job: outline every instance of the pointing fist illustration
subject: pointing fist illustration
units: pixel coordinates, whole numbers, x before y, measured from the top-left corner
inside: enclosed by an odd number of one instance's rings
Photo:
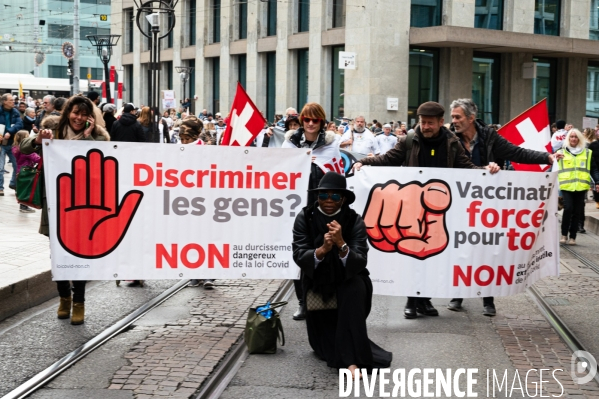
[[[384,184],[375,185],[371,191],[364,212],[364,220],[371,245],[378,250],[385,252],[398,252],[422,260],[440,253],[448,246],[448,233],[445,221],[445,215],[451,204],[451,192],[449,186],[442,180],[430,180],[425,184],[415,181],[403,185],[395,181],[389,181]]]
[[[116,248],[124,237],[129,226],[143,197],[143,193],[137,190],[133,190],[126,193],[119,206],[118,183],[118,161],[112,157],[104,157],[102,152],[96,149],[92,149],[84,156],[76,156],[72,162],[72,174],[64,173],[57,177],[58,192],[57,197],[58,214],[57,218],[59,242],[66,251],[78,257],[91,259],[106,256]]]

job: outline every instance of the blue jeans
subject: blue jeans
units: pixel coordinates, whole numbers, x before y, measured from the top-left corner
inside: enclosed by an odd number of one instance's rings
[[[0,145],[0,190],[4,190],[4,172],[3,174],[5,163],[5,155],[8,155],[9,159],[12,164],[12,168],[13,170],[11,179],[9,185],[14,187],[16,183],[16,173],[17,165],[15,157],[11,150],[13,146],[9,145]]]

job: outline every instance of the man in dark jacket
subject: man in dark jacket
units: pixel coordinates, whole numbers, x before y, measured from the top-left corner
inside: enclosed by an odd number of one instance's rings
[[[47,116],[53,115],[54,116],[60,116],[60,113],[55,110],[54,105],[56,98],[51,95],[47,95],[43,97],[43,106],[44,110],[40,113],[35,123],[35,127],[39,128],[42,120]]]
[[[385,166],[435,167],[444,168],[467,168],[472,169],[477,168],[466,155],[457,137],[444,127],[444,108],[436,102],[425,102],[418,108],[419,124],[414,134],[401,137],[395,147],[382,155],[364,158],[353,165],[354,170],[359,170],[362,165]],[[416,318],[418,313],[431,316],[437,316],[438,312],[433,306],[429,298],[408,297],[404,312],[404,316],[409,319]],[[494,162],[485,167],[493,174],[499,171],[499,167]]]
[[[478,109],[475,103],[470,99],[457,99],[451,103],[452,128],[464,149],[466,154],[475,165],[484,166],[492,162],[496,162],[500,164],[507,160],[518,163],[527,164],[553,164],[556,155],[545,152],[532,150],[516,146],[498,134],[496,130],[486,125],[482,120],[476,119]],[[493,317],[496,313],[493,297],[483,297],[483,315]],[[454,298],[449,302],[448,309],[455,311],[462,311],[462,298]]]
[[[0,125],[3,125],[3,131],[2,140],[0,144],[0,196],[4,196],[4,168],[6,155],[8,157],[12,165],[13,171],[11,179],[8,187],[14,190],[16,187],[16,160],[11,148],[14,140],[14,135],[23,128],[23,123],[19,111],[14,106],[15,103],[12,94],[6,93],[0,97]]]
[[[134,113],[135,113],[135,107],[129,103],[124,106],[122,117],[113,124],[110,134],[111,136],[111,141],[130,142],[146,142],[147,140],[142,127]]]

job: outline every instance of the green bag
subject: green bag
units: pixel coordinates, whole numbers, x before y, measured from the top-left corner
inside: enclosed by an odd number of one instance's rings
[[[250,354],[272,354],[276,353],[277,344],[277,340],[280,330],[281,336],[281,345],[284,346],[285,342],[284,334],[282,324],[278,313],[273,309],[285,306],[288,302],[278,302],[272,303],[269,308],[257,313],[256,308],[250,308],[248,314],[244,336],[244,340]],[[268,319],[262,315],[263,311],[272,310],[272,316]]]
[[[36,167],[28,166],[23,166],[17,175],[16,184],[16,194],[17,202],[24,205],[38,209],[42,209],[42,186],[41,188],[42,180],[42,161],[41,158]]]

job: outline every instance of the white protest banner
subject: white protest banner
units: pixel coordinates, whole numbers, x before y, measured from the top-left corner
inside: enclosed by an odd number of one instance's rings
[[[292,258],[292,229],[295,217],[305,204],[312,155],[304,149],[277,149],[219,146],[175,145],[54,140],[43,143],[46,190],[49,212],[53,278],[57,280],[101,280],[207,278],[296,279],[300,273]]]
[[[514,172],[504,171],[491,175],[485,170],[465,170],[406,167],[365,167],[348,179],[348,185],[355,193],[357,198],[353,208],[364,217],[371,249],[368,253],[368,267],[376,294],[440,298],[506,296],[521,292],[537,280],[547,276],[556,276],[559,272],[559,257],[556,173]]]

